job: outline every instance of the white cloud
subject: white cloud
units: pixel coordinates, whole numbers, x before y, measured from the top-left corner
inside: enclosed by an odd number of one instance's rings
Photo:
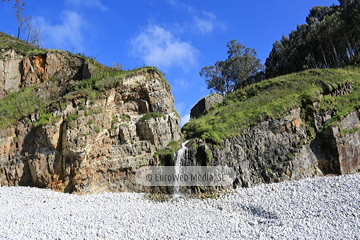
[[[185,102],[181,102],[179,103],[175,103],[175,109],[176,109],[178,113],[182,114],[183,110],[184,111],[186,106]]]
[[[175,87],[178,87],[183,89],[187,89],[189,87],[189,83],[184,79],[176,79],[175,82]]]
[[[192,20],[188,21],[182,25],[188,27],[186,28],[191,28],[198,32],[202,34],[207,34],[213,32],[215,29],[226,30],[226,26],[225,25],[222,21],[218,20],[215,13],[207,11],[201,11],[196,8],[186,4],[183,2],[175,0],[166,0],[166,2],[176,8],[181,9],[191,15]]]
[[[197,64],[197,60],[198,50],[189,43],[181,40],[175,37],[171,32],[166,30],[163,28],[156,25],[149,25],[146,29],[131,41],[134,56],[138,57],[144,60],[146,65],[161,67],[170,67],[177,66],[181,67],[186,71],[193,66]]]
[[[218,20],[216,16],[213,12],[203,11],[200,13],[196,13],[196,14],[193,18],[193,25],[201,34],[205,34],[213,32],[215,29],[219,29],[225,31],[226,27],[224,23]]]
[[[201,87],[200,90],[201,92],[208,91],[208,88],[204,87]]]
[[[185,102],[175,103],[175,108],[177,111],[181,116],[181,121],[180,123],[181,127],[190,120],[190,114],[187,114],[191,111],[190,110],[186,108],[186,104]],[[184,113],[188,113],[186,114],[184,116]]]
[[[194,22],[197,29],[203,34],[204,34],[212,32],[214,27],[212,21],[207,20],[198,18],[199,17],[194,17]]]
[[[167,3],[173,6],[177,6],[178,4],[176,0],[166,0]]]
[[[101,1],[102,0],[66,0],[66,2],[78,5],[78,6],[82,5],[83,6],[92,7],[96,7],[103,11],[107,11],[110,9],[104,5]]]
[[[203,11],[202,10],[202,14],[207,17],[214,20],[216,19],[216,16],[213,12]]]
[[[69,49],[73,48],[80,52],[84,50],[82,43],[83,41],[82,29],[86,24],[85,20],[78,13],[71,11],[65,11],[61,13],[61,17],[62,23],[53,25],[49,23],[42,17],[38,17],[33,20],[35,26],[41,29],[44,39],[44,45],[51,45],[51,47],[60,48],[65,49],[65,48]]]
[[[186,115],[181,117],[181,122],[180,123],[181,127],[187,123],[188,121],[189,123],[190,118],[190,114],[188,114]]]

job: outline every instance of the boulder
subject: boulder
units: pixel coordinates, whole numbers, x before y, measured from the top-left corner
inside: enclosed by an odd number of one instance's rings
[[[206,110],[213,106],[213,105],[221,103],[223,100],[223,96],[219,94],[215,93],[213,93],[208,96],[201,99],[191,110],[190,114],[190,118],[198,118],[205,114],[206,114]]]

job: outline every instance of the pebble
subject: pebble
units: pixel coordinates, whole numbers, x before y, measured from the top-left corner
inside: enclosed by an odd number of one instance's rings
[[[360,235],[360,174],[352,174],[343,176],[305,179],[297,181],[261,185],[250,188],[235,189],[232,193],[221,196],[217,199],[189,199],[185,197],[163,202],[149,201],[142,193],[104,193],[82,196],[60,193],[45,189],[25,187],[0,187],[0,239],[184,239],[283,239],[287,238],[298,239],[357,239]]]

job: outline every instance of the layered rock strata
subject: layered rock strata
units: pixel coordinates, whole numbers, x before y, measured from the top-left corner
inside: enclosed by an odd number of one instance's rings
[[[87,193],[95,193],[103,191],[148,191],[136,183],[134,174],[138,168],[154,164],[154,153],[172,141],[180,140],[180,120],[174,108],[174,100],[167,83],[162,77],[159,72],[152,69],[148,69],[139,73],[135,73],[123,79],[113,88],[103,91],[100,98],[90,99],[80,95],[74,96],[68,100],[62,99],[52,104],[47,111],[47,122],[38,124],[42,114],[33,114],[16,122],[13,126],[1,129],[0,136],[0,186],[29,186],[44,187],[64,192]],[[59,74],[73,80],[90,77],[91,72],[86,61],[82,58],[70,58],[64,53],[48,53],[44,55],[27,56],[8,50],[4,55],[9,57],[0,62],[0,84],[0,88],[6,93],[19,91],[20,88],[44,81]]]
[[[293,110],[288,116],[281,119],[262,122],[256,125],[243,130],[237,137],[227,139],[218,144],[207,143],[200,139],[194,139],[188,143],[189,150],[188,159],[186,165],[197,165],[228,166],[234,169],[237,175],[233,186],[247,187],[263,183],[274,182],[334,174],[346,174],[360,171],[360,110],[349,113],[337,126],[331,126],[316,133],[315,137],[310,137],[306,125],[301,118],[301,108]],[[314,119],[322,119],[324,116],[314,114]],[[324,122],[317,122],[318,126],[323,127]],[[332,116],[325,116],[326,120]]]

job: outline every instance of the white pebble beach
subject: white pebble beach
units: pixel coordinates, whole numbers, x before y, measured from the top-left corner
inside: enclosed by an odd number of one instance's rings
[[[360,174],[351,174],[342,176],[305,179],[297,181],[267,184],[249,188],[240,188],[217,199],[193,199],[179,198],[165,202],[154,202],[145,198],[144,194],[134,193],[104,193],[82,196],[55,192],[50,190],[26,187],[0,187],[0,239],[360,239]]]

